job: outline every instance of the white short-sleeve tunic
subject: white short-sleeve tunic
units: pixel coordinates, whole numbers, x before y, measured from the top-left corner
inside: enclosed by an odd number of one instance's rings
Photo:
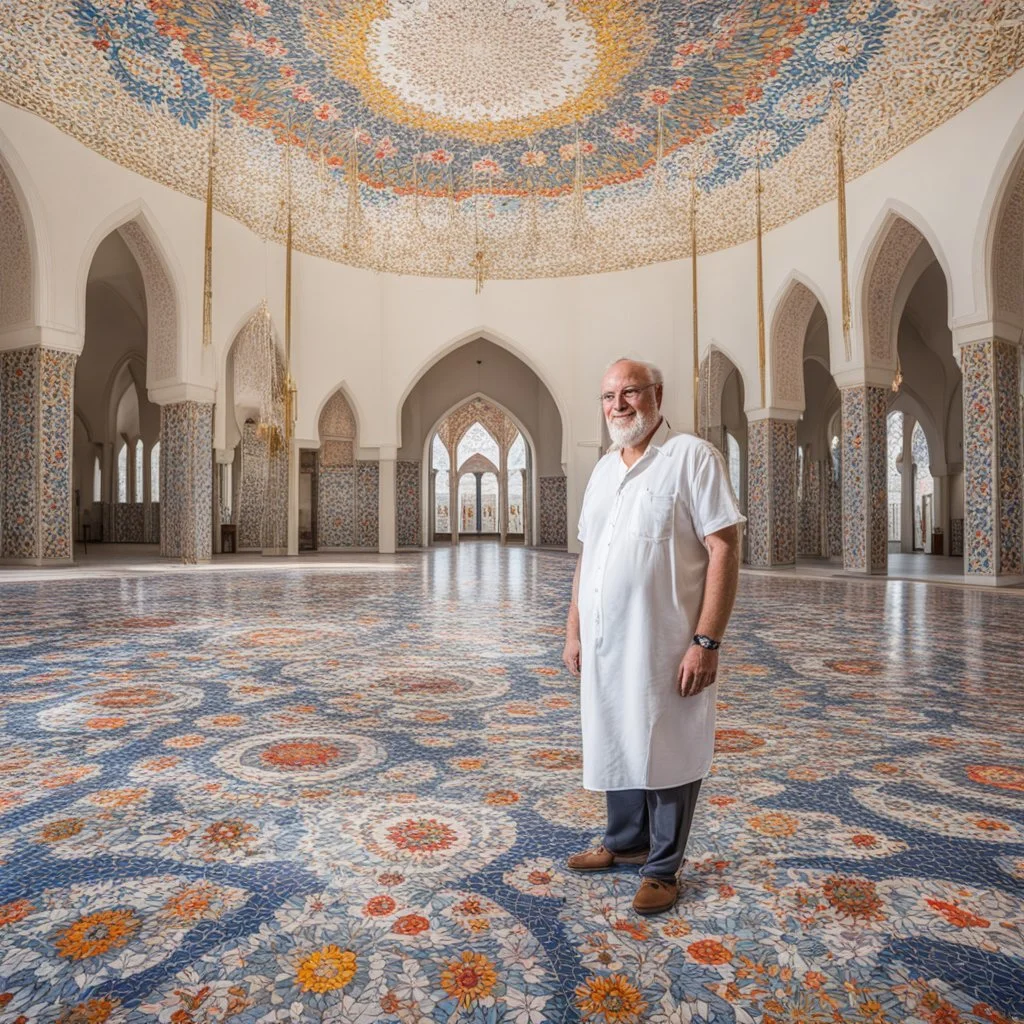
[[[713,756],[717,684],[688,699],[679,694],[678,669],[696,628],[709,558],[703,538],[726,527],[743,522],[722,458],[711,444],[697,437],[673,432],[663,420],[642,457],[628,470],[617,449],[604,456],[595,467],[584,496],[578,534],[584,546],[578,597],[581,637],[581,706],[585,789],[602,791],[673,788],[706,776]]]

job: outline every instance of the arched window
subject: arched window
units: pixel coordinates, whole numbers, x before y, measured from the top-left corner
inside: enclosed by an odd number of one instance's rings
[[[442,534],[451,533],[451,525],[449,508],[450,500],[450,461],[448,452],[440,437],[435,434],[431,449],[431,468],[436,470],[435,481],[434,512],[435,517],[434,532]]]
[[[833,479],[836,484],[839,484],[841,477],[841,460],[840,443],[838,435],[833,435],[830,446],[833,474]]]
[[[135,444],[135,451],[134,466],[135,470],[134,491],[134,501],[141,504],[144,500],[144,479],[143,472],[144,468],[143,453],[143,443],[140,437]]]
[[[903,453],[904,449],[904,416],[902,412],[891,412],[887,418],[888,541],[899,542],[901,538]]]
[[[510,535],[524,534],[524,472],[526,468],[526,447],[522,435],[518,433],[509,449],[507,457],[508,481],[508,508],[507,531]]]
[[[99,456],[95,456],[93,468],[93,486],[92,488],[93,494],[92,501],[97,502],[102,502],[102,475],[101,464]]]
[[[118,450],[117,467],[117,499],[118,503],[128,503],[128,452],[127,445],[123,440]]]
[[[913,491],[914,513],[914,549],[931,551],[931,534],[934,524],[934,511],[933,504],[934,482],[930,472],[930,460],[928,444],[921,424],[917,421],[911,436],[911,452],[914,469],[914,486]]]
[[[481,454],[495,465],[499,464],[499,447],[492,435],[477,421],[467,431],[459,443],[457,451],[457,468],[461,468],[467,459],[476,454]]]
[[[803,500],[803,482],[805,458],[805,453],[802,446],[797,446],[797,501],[800,502]]]
[[[160,441],[157,441],[151,450],[150,457],[150,462],[151,484],[150,490],[151,496],[151,502],[155,503],[160,501]]]
[[[741,490],[741,456],[739,443],[731,433],[727,432],[726,437],[727,458],[730,482],[735,496],[738,502]]]

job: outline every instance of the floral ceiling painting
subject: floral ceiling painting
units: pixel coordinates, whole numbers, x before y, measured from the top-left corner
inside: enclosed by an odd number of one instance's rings
[[[33,111],[113,161],[192,196],[204,196],[212,135],[216,134],[215,206],[266,237],[281,238],[290,201],[297,249],[352,264],[396,272],[459,276],[532,277],[617,269],[689,255],[691,202],[695,202],[700,252],[747,241],[755,233],[754,170],[762,168],[764,223],[769,229],[835,197],[835,125],[844,121],[847,174],[862,174],[951,117],[1024,64],[1024,16],[1013,0],[380,0],[40,0],[0,5],[0,98]]]

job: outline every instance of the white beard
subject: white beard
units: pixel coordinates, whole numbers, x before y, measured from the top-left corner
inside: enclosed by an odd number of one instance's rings
[[[623,448],[635,446],[654,430],[658,420],[652,415],[646,415],[638,411],[628,425],[620,425],[616,420],[606,420],[610,438],[617,448]]]

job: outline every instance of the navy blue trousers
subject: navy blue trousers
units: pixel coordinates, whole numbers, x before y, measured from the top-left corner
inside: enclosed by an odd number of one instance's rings
[[[641,875],[673,881],[682,864],[702,780],[698,779],[682,786],[658,790],[627,790],[606,792],[608,823],[604,846],[615,853],[625,854],[650,849],[648,859],[640,871]]]

